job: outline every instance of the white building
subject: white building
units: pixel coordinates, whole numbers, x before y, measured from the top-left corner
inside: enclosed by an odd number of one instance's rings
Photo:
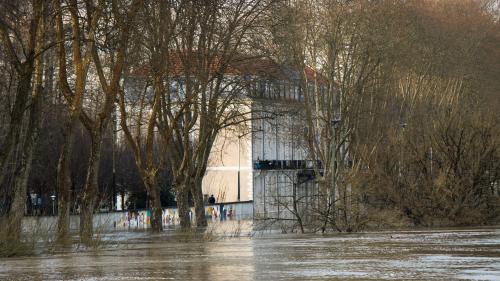
[[[317,185],[314,181],[313,164],[307,154],[307,150],[303,141],[305,126],[300,114],[303,98],[299,84],[297,72],[280,66],[273,61],[261,59],[249,62],[242,71],[246,75],[251,75],[252,81],[248,94],[250,107],[252,115],[244,130],[227,130],[221,132],[212,150],[206,174],[203,180],[203,191],[207,196],[214,195],[219,202],[254,201],[254,213],[255,217],[277,218],[291,215],[285,209],[291,208],[293,196],[302,198],[299,204],[310,204],[318,200],[313,199],[317,193]],[[308,73],[313,74],[309,69]]]
[[[305,123],[302,119],[303,99],[299,78],[301,73],[295,70],[281,66],[269,59],[251,59],[231,66],[231,73],[228,77],[233,75],[244,80],[246,92],[244,93],[247,108],[242,111],[251,112],[245,125],[238,128],[228,128],[220,131],[211,151],[207,170],[202,183],[203,193],[207,197],[214,195],[217,203],[243,202],[254,201],[254,216],[259,217],[282,217],[291,215],[285,210],[290,207],[292,198],[301,197],[300,204],[310,204],[316,202],[317,186],[314,181],[313,164],[310,160],[304,141]],[[305,69],[309,79],[313,80],[314,72],[310,69]],[[130,108],[129,118],[137,114]],[[144,86],[140,86],[135,91],[144,91]]]

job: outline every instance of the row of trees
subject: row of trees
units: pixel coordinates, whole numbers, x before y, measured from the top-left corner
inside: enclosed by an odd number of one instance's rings
[[[29,181],[33,165],[33,159],[44,162],[47,149],[58,156],[57,165],[47,163],[48,174],[55,175],[49,183],[57,185],[58,209],[57,238],[61,241],[67,240],[69,233],[69,215],[75,196],[79,198],[80,216],[80,237],[83,242],[91,242],[93,235],[92,216],[103,188],[103,169],[109,168],[111,154],[114,164],[119,150],[106,153],[118,143],[124,142],[133,158],[136,174],[147,192],[151,210],[152,231],[161,231],[161,191],[167,170],[175,193],[182,228],[190,226],[188,197],[194,200],[197,227],[206,225],[201,184],[207,165],[209,153],[219,130],[245,121],[245,114],[239,105],[242,101],[237,80],[230,80],[227,75],[229,64],[238,55],[250,53],[253,47],[250,37],[262,27],[259,23],[272,2],[264,0],[212,1],[113,0],[107,1],[56,1],[29,0],[17,2],[3,1],[0,7],[0,27],[2,80],[1,97],[2,113],[0,167],[0,181],[3,197],[7,199],[6,212],[2,217],[7,228],[3,228],[2,243],[19,243]],[[49,144],[38,136],[52,136],[55,141]],[[86,154],[83,158],[78,156],[80,149]],[[52,121],[50,116],[57,116],[57,122]],[[75,175],[85,172],[80,180]],[[116,167],[113,163],[113,182]],[[75,184],[81,184],[81,188],[75,189]]]
[[[297,69],[305,69],[309,65],[318,71],[312,80],[305,70],[301,78],[305,107],[302,111],[307,128],[306,145],[312,159],[320,159],[322,167],[316,166],[315,171],[323,201],[320,208],[314,211],[318,219],[310,221],[310,229],[354,230],[373,222],[379,214],[395,213],[417,225],[488,223],[498,217],[498,188],[500,173],[499,81],[500,67],[498,63],[500,42],[499,1],[314,1],[303,0],[279,8],[270,30],[276,57]],[[304,214],[290,207],[299,222]]]
[[[321,161],[314,171],[323,196],[314,229],[352,230],[365,224],[373,210],[389,209],[401,212],[417,224],[432,224],[438,219],[460,223],[488,221],[498,213],[496,193],[500,174],[498,113],[499,72],[498,55],[499,38],[498,1],[354,1],[314,0],[286,1],[260,0],[212,1],[112,0],[26,1],[0,3],[0,65],[1,71],[0,184],[8,202],[4,243],[19,243],[29,178],[34,178],[33,163],[44,163],[48,148],[58,157],[48,166],[46,175],[52,175],[50,185],[57,185],[58,207],[58,239],[63,241],[68,238],[72,190],[76,190],[80,208],[80,238],[88,243],[93,237],[92,217],[105,181],[103,169],[109,169],[109,155],[116,160],[114,141],[126,143],[128,152],[122,152],[136,164],[133,172],[149,195],[152,231],[161,231],[161,183],[169,172],[182,227],[190,227],[188,197],[194,200],[197,227],[206,225],[201,185],[213,144],[221,131],[246,123],[249,114],[248,99],[241,94],[247,78],[232,74],[235,62],[264,53],[286,66],[304,71],[299,79],[304,98],[301,111],[307,130],[305,141],[311,159]],[[79,159],[82,143],[88,145]]]

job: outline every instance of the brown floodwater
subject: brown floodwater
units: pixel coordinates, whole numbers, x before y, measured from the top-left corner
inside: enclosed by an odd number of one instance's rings
[[[174,230],[168,230],[155,235],[144,232],[116,232],[103,235],[103,246],[96,250],[83,250],[74,248],[70,251],[41,251],[36,256],[0,259],[0,280],[239,280],[388,280],[500,280],[500,228],[473,228],[469,229],[437,229],[413,231],[394,231],[347,234],[307,235],[264,233],[247,237],[244,233],[239,237],[222,237],[213,233],[203,237],[193,234],[182,234]]]

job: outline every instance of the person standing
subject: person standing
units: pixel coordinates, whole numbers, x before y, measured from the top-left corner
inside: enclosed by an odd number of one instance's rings
[[[215,204],[216,202],[214,195],[212,194],[208,199],[208,203],[211,205]]]
[[[225,220],[225,215],[224,204],[222,203],[220,203],[219,214],[220,212],[220,218],[221,220]]]

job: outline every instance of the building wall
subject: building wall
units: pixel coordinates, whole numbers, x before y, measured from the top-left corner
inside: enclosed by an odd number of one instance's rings
[[[104,213],[95,213],[93,220],[93,227],[97,233],[105,231],[114,230],[143,229],[150,227],[150,212],[146,210],[135,210],[133,211],[110,212]],[[41,234],[55,232],[57,225],[57,216],[24,216],[22,222],[23,231],[30,233],[36,233]],[[240,202],[242,203],[225,204],[226,217],[221,220],[248,220],[253,218],[253,206],[251,202]],[[162,212],[162,222],[164,226],[175,225],[179,224],[177,208],[164,208]],[[205,214],[209,222],[221,221],[220,205],[205,206]],[[79,221],[80,217],[77,215],[70,215],[70,230],[76,232],[79,228]],[[191,219],[194,220],[194,206],[191,209]],[[217,216],[212,216],[214,208]]]
[[[238,193],[238,169],[240,172],[240,201],[246,201],[253,200],[252,167],[252,156],[251,135],[250,131],[251,123],[249,122],[248,126],[241,128],[231,128],[221,131],[215,142],[210,155],[209,162],[205,176],[202,183],[203,193],[209,196],[213,194],[218,202],[234,202],[238,201],[237,195]]]
[[[305,214],[310,207],[316,204],[314,197],[317,192],[317,185],[312,177],[308,177],[306,173],[311,172],[312,163],[309,159],[304,141],[305,123],[298,113],[301,109],[299,92],[297,88],[280,84],[288,95],[281,94],[275,87],[265,84],[266,87],[256,87],[263,90],[253,97],[251,104],[252,118],[246,125],[243,133],[241,129],[231,128],[220,133],[216,143],[210,155],[210,160],[206,175],[203,180],[203,190],[206,195],[213,194],[218,202],[228,202],[237,201],[237,187],[238,159],[239,155],[240,175],[241,201],[253,200],[255,218],[294,219],[291,210],[294,195],[301,198],[297,207]],[[238,136],[240,136],[239,143],[239,153],[238,155]]]
[[[263,180],[264,174],[279,174],[283,171],[272,171],[268,170],[264,172],[254,167],[254,163],[265,160],[272,161],[278,160],[282,161],[305,160],[306,156],[304,145],[301,141],[303,132],[303,128],[299,117],[288,109],[286,105],[275,103],[270,103],[267,99],[268,105],[258,101],[252,102],[252,118],[243,126],[229,128],[220,132],[211,152],[206,174],[203,180],[203,193],[208,196],[213,194],[218,202],[234,202],[238,200],[237,195],[238,179],[237,181],[238,165],[240,172],[240,201],[254,200],[258,194],[254,194],[254,190],[260,192],[266,188],[262,186],[271,182]]]
[[[259,113],[254,113],[252,124],[253,131],[252,136],[252,148],[253,152],[252,157],[253,161],[264,160],[306,160],[306,150],[303,142],[304,128],[303,122],[291,106],[284,103],[277,103],[269,105],[265,105],[254,103],[254,110]]]
[[[255,190],[254,203],[254,215],[256,219],[293,219],[294,217],[291,211],[294,207],[292,202],[295,200],[298,211],[303,217],[309,215],[306,213],[318,206],[318,202],[315,196],[318,192],[318,185],[313,181],[303,181],[298,174],[301,173],[297,170],[272,170],[268,171],[262,171],[254,176],[254,186]]]
[[[301,175],[303,171],[312,168],[312,163],[309,159],[304,141],[305,127],[304,122],[293,107],[297,105],[277,102],[269,104],[256,104],[257,112],[263,112],[253,120],[254,133],[252,137],[253,159],[254,163],[263,163],[264,165],[258,167],[254,166],[253,180],[254,196],[254,213],[256,218],[277,219],[294,219],[291,212],[294,193],[297,198],[302,198],[297,207],[304,211],[306,203],[310,205],[317,186],[313,179],[305,180]]]

